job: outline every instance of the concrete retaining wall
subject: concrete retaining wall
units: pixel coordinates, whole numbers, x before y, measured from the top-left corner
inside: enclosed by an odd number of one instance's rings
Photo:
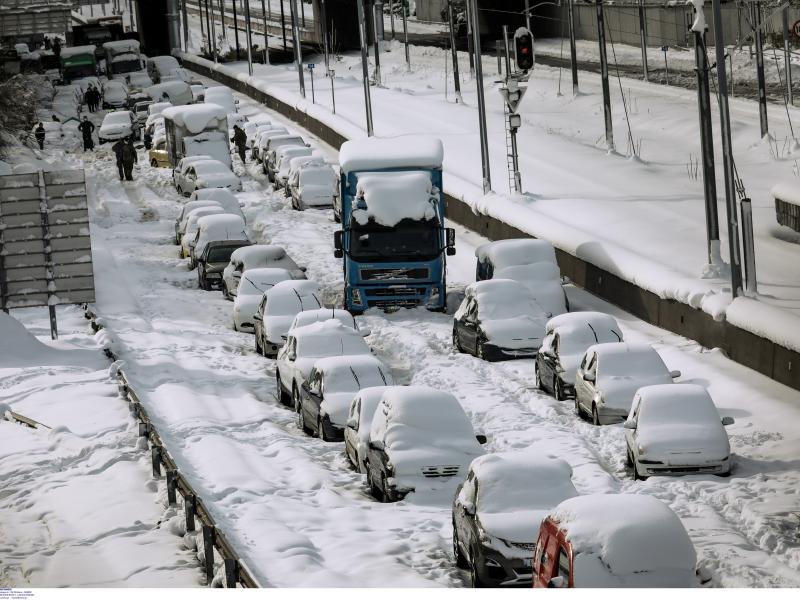
[[[800,390],[800,353],[748,332],[725,321],[716,321],[708,314],[676,301],[664,299],[586,261],[560,250],[555,250],[561,271],[577,285],[647,322],[695,341],[707,348],[720,348],[733,360],[792,388]],[[246,83],[194,60],[188,56],[183,56],[184,66],[248,96],[285,116],[335,148],[339,148],[347,139],[327,125],[311,117],[306,113]],[[459,199],[446,194],[446,212],[447,218],[492,240],[532,236],[527,233],[497,219],[473,213],[471,207]]]

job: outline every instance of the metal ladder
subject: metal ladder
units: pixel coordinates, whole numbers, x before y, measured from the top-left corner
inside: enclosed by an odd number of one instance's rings
[[[507,104],[504,101],[503,105],[504,109],[504,126],[506,150],[507,167],[508,187],[509,193],[515,193],[515,188],[514,169],[512,148],[511,135],[509,125],[509,118],[510,112]]]

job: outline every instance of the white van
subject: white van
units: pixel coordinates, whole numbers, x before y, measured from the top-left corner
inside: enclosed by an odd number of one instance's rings
[[[147,72],[151,79],[156,83],[160,83],[163,76],[164,76],[174,69],[180,68],[180,64],[175,57],[167,55],[157,56],[147,59]]]
[[[194,97],[190,85],[182,81],[168,81],[163,83],[150,86],[143,91],[152,98],[155,103],[166,102],[171,102],[173,106],[181,106],[194,103]]]

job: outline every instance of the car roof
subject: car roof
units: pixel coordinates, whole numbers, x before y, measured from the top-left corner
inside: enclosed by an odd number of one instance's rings
[[[260,267],[262,268],[247,269],[242,275],[242,279],[247,279],[254,283],[275,283],[286,280],[291,279],[291,274],[287,269],[271,267]]]
[[[652,346],[643,343],[623,342],[610,342],[608,343],[594,344],[587,349],[587,353],[597,353],[600,357],[607,356],[617,356],[625,354],[642,353],[658,353]]]
[[[240,260],[245,261],[254,257],[262,257],[266,259],[279,260],[288,255],[283,247],[275,245],[258,244],[254,244],[236,251],[231,257],[234,260]]]
[[[590,326],[595,329],[608,329],[620,332],[619,326],[615,318],[608,314],[596,311],[578,311],[561,314],[553,317],[548,321],[545,332],[549,333],[563,327],[566,328]]]
[[[389,375],[387,367],[381,360],[374,356],[365,354],[353,355],[335,356],[318,359],[314,364],[315,371],[322,372],[324,377],[338,371],[343,371],[351,368],[357,372],[360,370],[375,369],[380,369]]]
[[[325,321],[320,321],[297,328],[291,331],[289,335],[299,339],[306,337],[313,337],[323,335],[329,336],[350,337],[356,337],[363,339],[362,335],[354,329],[343,324],[339,321],[334,319],[330,319]]]
[[[551,243],[545,240],[532,238],[523,238],[519,239],[509,239],[490,242],[481,245],[476,248],[475,255],[481,261],[489,260],[498,268],[516,265],[529,264],[545,260],[551,262],[555,262],[555,252]]]

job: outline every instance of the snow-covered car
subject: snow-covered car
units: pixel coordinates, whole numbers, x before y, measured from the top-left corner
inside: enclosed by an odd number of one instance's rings
[[[291,280],[291,275],[287,270],[278,268],[258,268],[249,270],[242,275],[233,307],[233,328],[237,331],[251,332],[255,331],[253,318],[265,293],[280,281]]]
[[[297,171],[306,166],[316,166],[323,167],[327,165],[324,160],[320,155],[313,153],[309,156],[301,156],[293,158],[289,161],[289,168],[287,180],[287,186],[286,193],[287,197],[291,195],[288,186],[289,183],[295,175]]]
[[[516,265],[493,270],[493,279],[510,279],[525,285],[533,295],[539,305],[547,312],[554,316],[566,313],[569,309],[569,303],[563,285],[559,266],[546,260],[525,265]]]
[[[230,88],[223,86],[213,86],[206,88],[204,102],[216,104],[224,108],[226,113],[237,113],[237,103]]]
[[[161,55],[148,58],[146,65],[147,72],[150,77],[155,83],[159,83],[162,77],[174,69],[180,68],[180,64],[175,57],[168,55]]]
[[[712,474],[723,476],[729,475],[731,470],[730,445],[725,426],[733,424],[733,417],[721,418],[707,390],[698,384],[676,384],[645,386],[636,392],[628,419],[624,422],[626,445],[626,463],[633,468],[634,479],[643,479],[655,475]]]
[[[196,264],[196,257],[202,254],[207,243],[211,241],[236,240],[249,241],[247,235],[244,221],[238,215],[226,214],[211,214],[198,218],[197,223],[197,232],[190,253],[190,268],[194,268]]]
[[[166,147],[166,138],[164,135],[160,135],[155,137],[148,152],[148,158],[150,166],[154,168],[168,167],[170,163]]]
[[[298,426],[306,433],[317,436],[324,441],[343,441],[349,410],[355,395],[362,389],[377,386],[387,386],[394,385],[394,380],[389,370],[383,362],[371,355],[350,355],[346,356],[333,356],[316,360],[307,380],[300,386],[300,405],[298,413]]]
[[[203,200],[216,202],[224,208],[227,213],[231,214],[235,214],[239,216],[247,223],[241,208],[239,201],[235,194],[228,189],[222,188],[202,188],[194,191],[189,197],[189,201]]]
[[[148,116],[148,108],[152,103],[152,101],[146,100],[142,100],[135,103],[132,111],[135,115],[138,122],[142,125],[146,123]]]
[[[226,164],[214,159],[210,159],[193,163],[181,173],[176,176],[177,182],[176,186],[179,193],[188,196],[197,189],[220,188],[236,191],[241,191],[241,181]]]
[[[155,117],[160,116],[164,109],[173,106],[171,102],[160,102],[153,102],[148,108],[148,117]]]
[[[575,373],[587,349],[596,343],[624,342],[622,331],[613,316],[603,313],[587,311],[559,315],[549,320],[545,328],[545,336],[536,358],[536,375],[538,388],[554,395],[558,401],[572,400],[575,396]]]
[[[262,162],[263,161],[262,157],[265,156],[266,148],[271,138],[277,136],[288,135],[288,130],[283,127],[272,125],[258,130],[257,135],[256,133],[254,144],[252,148],[251,157],[258,162]],[[265,168],[262,163],[262,168]]]
[[[258,133],[259,128],[267,129],[272,127],[272,121],[265,115],[256,115],[245,124],[244,131],[247,137],[247,141],[246,144],[247,148],[252,148],[255,141],[256,134]]]
[[[221,283],[222,271],[229,261],[231,254],[237,249],[244,246],[249,245],[249,241],[239,240],[220,240],[207,243],[203,252],[197,256],[197,263],[198,285],[200,289],[206,290],[210,290],[221,287]]]
[[[497,270],[513,266],[533,264],[540,262],[550,262],[557,265],[554,248],[551,243],[545,240],[524,238],[526,239],[510,239],[488,242],[477,247],[475,253],[477,259],[476,270],[476,281],[492,279]]]
[[[288,180],[288,187],[292,201],[292,207],[297,210],[303,210],[309,207],[318,207],[333,208],[334,200],[338,193],[338,179],[333,169],[327,166],[321,166],[317,163],[305,164],[302,168],[296,170]]]
[[[110,141],[114,141],[128,137],[136,137],[139,130],[138,124],[134,115],[129,111],[117,111],[106,114],[98,131],[98,139],[100,144]]]
[[[533,561],[533,586],[539,588],[628,588],[697,587],[696,551],[681,521],[666,504],[651,496],[634,494],[590,494],[567,499],[558,505],[541,523]]]
[[[575,408],[578,416],[589,415],[595,425],[604,425],[625,421],[630,411],[634,396],[638,389],[645,386],[671,383],[674,378],[680,377],[680,371],[669,371],[656,350],[647,345],[624,342],[594,344],[587,349],[576,372],[575,383]]]
[[[409,493],[425,488],[452,493],[465,475],[472,460],[485,453],[481,445],[486,442],[485,436],[475,434],[471,422],[457,399],[449,393],[424,386],[395,386],[386,390],[373,416],[366,462],[367,466],[366,480],[372,496],[383,502],[397,501]]]
[[[176,81],[181,81],[190,85],[190,87],[197,84],[197,80],[193,76],[191,72],[182,67],[171,69],[166,75],[161,76],[161,82]]]
[[[195,103],[204,102],[205,96],[205,86],[202,84],[190,84],[190,89],[193,95],[193,99]]]
[[[561,502],[579,495],[572,482],[572,467],[562,459],[543,456],[538,452],[527,450],[483,455],[473,460],[464,483],[457,490],[452,509],[454,558],[457,566],[469,570],[472,587],[507,586],[532,586],[531,560],[542,519]]]
[[[285,343],[277,354],[276,376],[278,392],[282,399],[291,394],[292,405],[297,412],[300,407],[300,390],[318,359],[333,356],[370,355],[371,351],[360,333],[336,320],[330,320],[316,323],[287,332]]]
[[[153,80],[143,71],[135,71],[125,75],[125,80],[127,83],[129,89],[143,90],[150,87],[154,84]]]
[[[302,311],[312,309],[321,308],[322,304],[318,296],[319,288],[318,284],[311,281],[295,279],[278,283],[265,294],[254,317],[255,321],[255,351],[267,357],[273,358],[277,356],[279,350],[283,347],[291,324],[297,314]],[[279,400],[286,405],[291,405],[292,400],[291,391],[283,391],[280,386],[280,377],[278,377]]]
[[[545,326],[549,316],[538,304],[528,289],[520,283],[511,280],[493,279],[470,284],[466,289],[465,298],[454,315],[453,326],[453,347],[460,352],[467,352],[485,360],[500,360],[514,358],[535,357],[544,335]]]
[[[103,87],[102,92],[102,109],[114,109],[124,107],[127,101],[128,93],[128,89],[126,85],[119,81],[107,81]]]
[[[184,176],[186,171],[194,163],[204,160],[212,160],[213,158],[209,155],[200,154],[202,155],[195,155],[185,156],[179,159],[173,170],[173,183],[177,188],[178,182],[178,178]]]
[[[192,249],[194,248],[196,236],[199,229],[199,219],[205,216],[217,214],[225,214],[224,208],[218,205],[209,205],[205,206],[200,206],[193,209],[187,214],[185,227],[181,235],[181,245],[180,258],[190,258],[192,254]]]
[[[249,269],[265,267],[280,268],[288,270],[292,275],[292,279],[305,279],[305,268],[298,266],[282,247],[274,245],[259,244],[254,245],[238,250],[232,254],[229,263],[224,269],[222,287],[223,295],[228,299],[233,299],[236,295],[241,275]]]
[[[189,84],[182,81],[176,81],[172,80],[156,84],[144,89],[147,94],[156,101],[165,102],[169,102],[174,106],[182,106],[194,103],[194,98]]]
[[[278,149],[288,146],[307,147],[307,145],[302,137],[298,135],[289,134],[287,135],[278,135],[270,137],[260,157],[262,162],[263,171],[267,174],[270,182],[275,182],[276,168],[275,160]]]
[[[345,447],[345,453],[350,463],[357,471],[366,474],[366,459],[372,418],[385,390],[389,388],[385,386],[375,386],[377,387],[362,388],[352,400],[344,433]]]
[[[287,184],[290,165],[292,159],[299,157],[310,157],[313,151],[309,148],[304,146],[286,146],[277,150],[275,160],[275,183],[276,189],[285,189]]]
[[[181,244],[182,238],[186,230],[188,220],[193,210],[200,208],[212,206],[222,208],[217,202],[209,200],[192,200],[184,204],[175,222],[175,236],[174,240],[176,244]],[[215,211],[219,213],[223,211]]]
[[[360,329],[358,326],[354,316],[348,311],[344,309],[332,308],[322,308],[303,311],[297,314],[290,327],[289,331],[301,327],[315,323],[333,319],[339,321],[344,325],[360,332],[365,337],[371,334],[369,329]]]

